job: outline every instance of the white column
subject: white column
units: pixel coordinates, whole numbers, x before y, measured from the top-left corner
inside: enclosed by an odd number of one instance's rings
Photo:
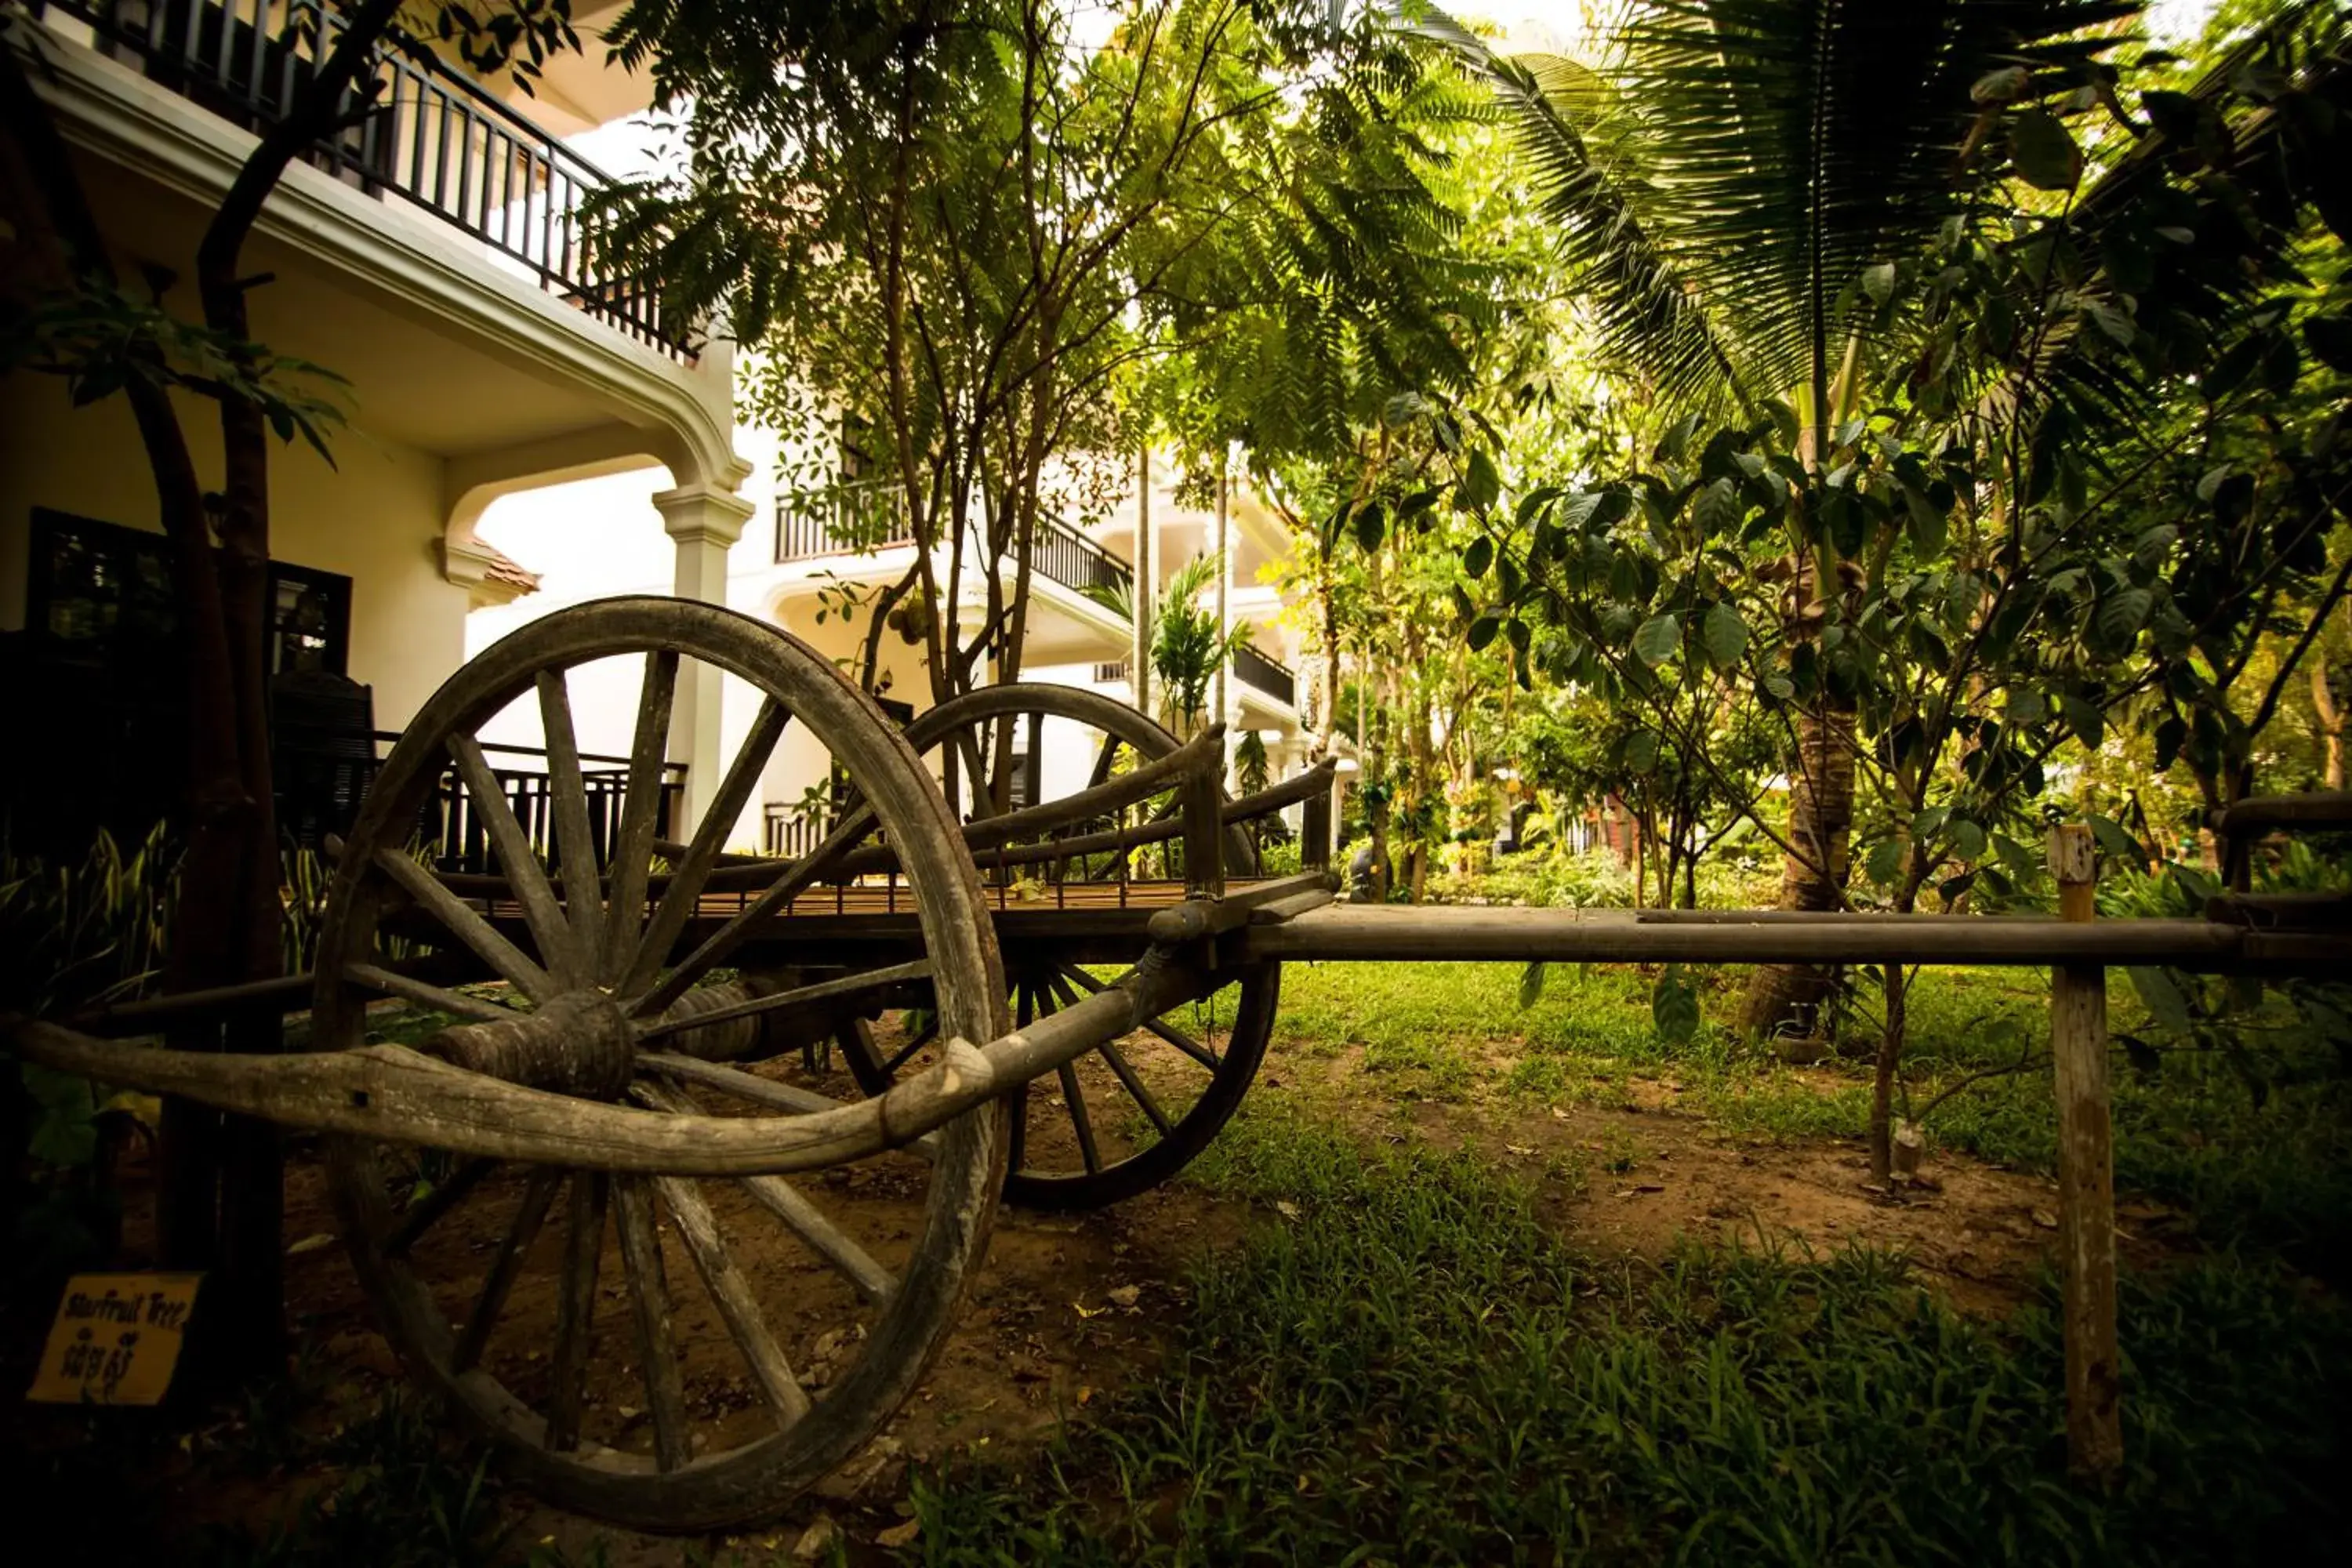
[[[676,545],[675,596],[722,606],[727,604],[728,555],[755,510],[753,503],[727,489],[703,483],[656,493],[652,500]],[[726,766],[723,752],[723,678],[720,671],[706,665],[688,664],[683,671],[673,710],[668,756],[688,765],[680,833],[692,830]]]
[[[1155,553],[1150,498],[1150,450],[1147,444],[1139,448],[1137,474],[1138,484],[1137,514],[1132,565],[1132,639],[1129,679],[1133,705],[1147,716],[1152,715],[1150,656],[1156,576],[1154,566]]]
[[[1216,587],[1216,612],[1221,643],[1230,637],[1232,628],[1231,598],[1234,563],[1230,522],[1228,463],[1221,458],[1215,494],[1215,550],[1220,565]],[[1213,677],[1212,710],[1217,721],[1228,726],[1223,746],[1223,775],[1231,787],[1236,739],[1234,728],[1238,721],[1238,700],[1229,658],[1220,662]]]

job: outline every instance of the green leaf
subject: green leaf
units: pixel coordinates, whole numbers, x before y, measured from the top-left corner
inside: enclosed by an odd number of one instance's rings
[[[2126,972],[2134,990],[2153,1019],[2162,1027],[2179,1035],[2193,1031],[2194,1020],[2188,1000],[2175,978],[2164,969],[2149,966],[2128,966]]]
[[[1654,732],[1645,730],[1634,731],[1624,738],[1621,751],[1622,761],[1628,771],[1637,775],[1645,775],[1654,770],[1658,760],[1659,748],[1657,737]]]
[[[1865,870],[1870,881],[1883,886],[1892,886],[1901,870],[1906,845],[1902,839],[1885,838],[1874,845],[1866,859]]]
[[[1718,602],[1708,609],[1702,621],[1701,643],[1709,659],[1719,668],[1728,668],[1738,664],[1748,641],[1748,630],[1736,607],[1727,600]]]
[[[1500,493],[1500,477],[1491,458],[1483,449],[1474,449],[1470,454],[1465,476],[1455,489],[1454,503],[1459,510],[1483,512],[1494,504]]]
[[[1693,508],[1693,521],[1702,538],[1712,539],[1736,529],[1744,510],[1737,489],[1730,479],[1717,479],[1699,491]]]
[[[2082,306],[2084,311],[2101,330],[2119,345],[2129,346],[2137,334],[2137,328],[2129,315],[2103,301],[2086,300]]]
[[[1357,513],[1354,521],[1354,531],[1360,548],[1368,552],[1377,551],[1382,541],[1384,530],[1384,517],[1381,506],[1375,502],[1368,504]]]
[[[1529,963],[1523,972],[1518,989],[1518,1005],[1523,1010],[1533,1006],[1541,996],[1545,984],[1547,964],[1539,960]]]
[[[2312,317],[2304,323],[2305,338],[2313,353],[2332,369],[2341,374],[2352,375],[2352,313]]]
[[[2060,709],[2069,727],[2086,748],[2095,751],[2100,747],[2104,735],[2104,714],[2097,706],[2079,697],[2063,695],[2059,700]]]
[[[2020,175],[2032,184],[2044,190],[2069,190],[2080,176],[2082,163],[2080,152],[2065,125],[2052,112],[2039,108],[2022,110],[2012,119],[2009,139],[2011,158]]]
[[[1468,595],[1458,584],[1451,588],[1452,600],[1457,616],[1465,623],[1475,620],[1475,606]]]
[[[1948,823],[1949,846],[1954,858],[1963,862],[1972,862],[1981,858],[1988,845],[1988,839],[1984,829],[1975,822],[1963,818],[1955,818]]]
[[[1465,552],[1463,563],[1465,573],[1474,577],[1483,577],[1492,564],[1495,551],[1492,540],[1485,535],[1474,540]]]
[[[1466,638],[1469,648],[1474,652],[1483,651],[1495,638],[1500,628],[1500,621],[1495,616],[1484,616],[1473,621],[1468,630]]]
[[[2148,868],[2146,854],[2138,840],[2112,818],[2097,814],[2088,814],[2086,820],[2101,850],[2112,857],[2144,871]]]
[[[1652,1003],[1654,1025],[1660,1039],[1676,1045],[1687,1043],[1698,1030],[1700,1016],[1696,986],[1685,978],[1681,964],[1669,964],[1662,971],[1654,986]]]
[[[2132,643],[2147,622],[2153,606],[2153,593],[2147,588],[2131,586],[2106,596],[2100,605],[2096,613],[2096,627],[2103,639],[2112,646],[2126,647]]]
[[[1675,657],[1681,647],[1681,628],[1677,617],[1672,614],[1661,614],[1644,622],[1635,633],[1633,643],[1634,652],[1647,666],[1655,667]]]
[[[1701,422],[1702,415],[1694,411],[1679,419],[1665,431],[1654,449],[1654,460],[1661,462],[1680,462],[1689,439]]]
[[[1892,296],[1896,279],[1896,268],[1894,262],[1885,262],[1866,268],[1861,275],[1862,287],[1874,305],[1885,305]]]

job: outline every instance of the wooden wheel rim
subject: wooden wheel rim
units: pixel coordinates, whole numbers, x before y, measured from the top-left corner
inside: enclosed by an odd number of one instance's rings
[[[1004,1196],[1021,1206],[1054,1211],[1087,1210],[1130,1198],[1172,1177],[1205,1148],[1238,1108],[1263,1059],[1278,1006],[1280,965],[1269,962],[1240,973],[1230,1035],[1209,1082],[1171,1129],[1149,1145],[1095,1172],[1009,1169]],[[959,731],[990,721],[1035,714],[1077,722],[1133,749],[1142,762],[1157,761],[1179,748],[1179,739],[1141,711],[1097,691],[1038,681],[985,688],[950,700],[918,716],[904,732],[910,749],[927,755]],[[890,1082],[879,1065],[855,1048],[844,1051],[866,1093],[880,1093]],[[1237,824],[1227,830],[1226,858],[1230,867],[1254,863],[1256,847]]]
[[[601,658],[671,651],[738,677],[781,702],[856,779],[882,829],[897,846],[918,909],[942,1025],[978,1043],[1007,1029],[1002,968],[977,876],[941,795],[880,710],[813,650],[773,627],[718,607],[664,597],[601,600],[554,614],[512,633],[459,670],[420,710],[378,775],[338,868],[321,931],[313,1031],[328,1049],[362,1039],[366,991],[343,978],[345,965],[372,959],[381,879],[370,873],[374,852],[415,815],[445,766],[446,748],[531,689],[538,676]],[[983,1249],[1003,1174],[1005,1108],[994,1101],[940,1130],[923,1219],[905,1268],[854,1364],[789,1427],[665,1470],[654,1459],[613,1449],[552,1451],[543,1445],[545,1420],[481,1369],[452,1372],[455,1334],[423,1279],[381,1248],[390,1217],[375,1144],[349,1137],[332,1140],[332,1185],[353,1263],[404,1366],[534,1489],[559,1504],[645,1529],[704,1530],[742,1526],[771,1516],[865,1445],[911,1393],[941,1347]]]

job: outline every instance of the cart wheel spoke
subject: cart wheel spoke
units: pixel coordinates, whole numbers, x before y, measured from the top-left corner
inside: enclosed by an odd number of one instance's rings
[[[1010,1122],[1008,1142],[1008,1171],[1016,1173],[1025,1168],[1027,1123],[1032,1099],[1032,1086],[1034,1080],[1025,1079],[1009,1095]]]
[[[485,998],[448,990],[372,963],[346,964],[343,973],[351,982],[431,1010],[483,1022],[506,1022],[517,1017],[519,1010]]]
[[[812,1090],[762,1078],[738,1068],[671,1053],[651,1052],[640,1054],[636,1062],[641,1070],[681,1082],[696,1084],[745,1101],[800,1114],[811,1114],[840,1109],[845,1102]],[[678,1098],[673,1092],[660,1091],[642,1083],[633,1087],[633,1091],[651,1104],[657,1097],[666,1101]]]
[[[579,1419],[588,1362],[595,1291],[602,1254],[611,1178],[602,1172],[574,1172],[570,1194],[565,1253],[560,1284],[551,1395],[548,1407],[545,1441],[551,1451],[569,1451],[578,1447]]]
[[[883,1075],[892,1078],[924,1047],[938,1037],[937,1014],[935,1010],[905,1046],[884,1065]]]
[[[565,677],[561,671],[541,670],[536,678],[548,767],[556,855],[560,857],[567,912],[582,951],[593,957],[602,952],[603,892],[585,784]]]
[[[461,1332],[452,1356],[452,1372],[461,1373],[478,1365],[523,1261],[539,1235],[562,1176],[558,1171],[541,1168],[532,1172],[499,1253],[495,1257],[474,1310]]]
[[[776,912],[816,881],[873,830],[876,819],[871,808],[861,806],[845,817],[817,847],[792,868],[686,957],[636,1006],[640,1016],[657,1015],[672,1004],[710,969],[725,961]]]
[[[1057,1070],[1066,1107],[1079,1146],[1085,1168],[1088,1174],[1097,1173],[1101,1168],[1101,1159],[1095,1138],[1082,1087],[1073,1065],[1066,1062]]]
[[[687,1031],[805,1005],[820,1000],[835,999],[932,977],[929,961],[919,961],[838,977],[700,1013],[687,1012],[661,1018],[646,1027],[639,1037],[643,1043]]]
[[[747,1192],[815,1253],[840,1272],[863,1300],[876,1308],[887,1306],[898,1289],[895,1277],[853,1239],[841,1231],[815,1205],[782,1177],[762,1176],[742,1179]]]
[[[775,1176],[756,1176],[739,1180],[748,1194],[826,1262],[839,1271],[864,1300],[877,1307],[886,1305],[898,1286],[895,1278],[785,1180]],[[645,1105],[674,1114],[697,1114],[701,1109],[685,1093],[656,1085],[640,1085],[633,1091]]]
[[[1120,739],[1115,734],[1106,732],[1090,773],[1087,788],[1096,788],[1107,784],[1111,777]]]
[[[374,855],[374,864],[404,893],[490,967],[534,1001],[546,1001],[558,993],[552,976],[525,954],[456,894],[444,886],[431,871],[397,849],[384,847]]]
[[[1160,1136],[1165,1137],[1174,1125],[1116,1043],[1106,1042],[1099,1049],[1099,1053],[1129,1094],[1144,1112]]]
[[[451,1175],[412,1204],[402,1215],[396,1226],[387,1234],[382,1246],[387,1257],[404,1257],[423,1235],[467,1198],[499,1163],[490,1159],[471,1159],[457,1168]]]
[[[1204,1045],[1164,1018],[1157,1017],[1145,1021],[1142,1026],[1213,1073],[1219,1068],[1221,1058],[1212,1046]],[[1061,972],[1066,978],[1091,992],[1099,992],[1108,988],[1105,984],[1079,968],[1065,965]]]
[[[540,962],[564,987],[572,988],[590,983],[592,963],[564,915],[546,872],[474,736],[461,734],[449,737],[446,748],[490,839],[497,863],[520,906],[536,945]]]
[[[698,905],[701,891],[791,716],[782,704],[771,696],[763,701],[749,731],[702,818],[680,864],[676,867],[620,989],[625,995],[650,985]]]
[[[770,1331],[751,1289],[725,1247],[715,1220],[696,1183],[680,1177],[654,1177],[654,1185],[670,1212],[690,1259],[718,1312],[761,1388],[781,1428],[788,1429],[807,1412],[811,1405],[787,1358]]]
[[[614,1205],[623,1258],[635,1314],[637,1347],[654,1427],[656,1466],[663,1471],[676,1469],[690,1459],[685,1420],[682,1380],[677,1356],[666,1278],[656,1226],[648,1177],[623,1175],[615,1178]]]
[[[608,982],[616,981],[635,957],[644,910],[652,851],[660,815],[663,774],[680,658],[674,649],[659,649],[647,653],[619,831],[612,857],[610,898],[605,915],[601,973]]]

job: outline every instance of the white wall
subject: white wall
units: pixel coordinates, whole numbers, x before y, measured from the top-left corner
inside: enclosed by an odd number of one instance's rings
[[[304,445],[271,447],[271,557],[277,561],[344,574],[352,579],[350,676],[373,688],[376,727],[398,729],[466,657],[466,592],[441,575],[436,551],[443,525],[441,459],[356,428],[330,432],[332,468]],[[0,381],[0,628],[21,629],[25,618],[31,509],[38,506],[142,530],[161,531],[160,510],[152,473],[126,401],[117,396],[75,410],[59,379],[21,374]],[[210,404],[192,397],[176,400],[202,484],[215,490],[222,482],[217,413]]]

